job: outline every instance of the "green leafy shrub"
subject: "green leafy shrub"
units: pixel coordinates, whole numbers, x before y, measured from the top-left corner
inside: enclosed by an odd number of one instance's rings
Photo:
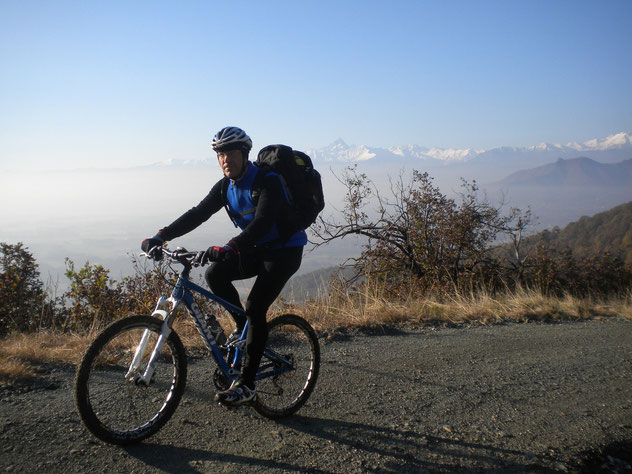
[[[16,330],[29,331],[36,329],[39,325],[43,315],[45,316],[51,308],[46,304],[47,300],[40,277],[39,268],[33,256],[21,242],[14,245],[4,243],[0,243],[0,336]]]

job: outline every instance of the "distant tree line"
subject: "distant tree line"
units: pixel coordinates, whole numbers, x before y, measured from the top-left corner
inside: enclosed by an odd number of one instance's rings
[[[526,241],[527,246],[534,248],[538,246],[543,246],[560,250],[570,248],[576,257],[589,257],[602,254],[608,254],[621,258],[627,266],[632,266],[632,202],[628,202],[590,217],[583,217],[576,221],[569,224],[563,229],[556,227],[550,231],[544,231],[529,237]]]
[[[632,282],[632,265],[626,263],[622,255],[606,252],[578,252],[560,242],[553,246],[546,238],[528,240],[527,235],[535,220],[530,210],[511,208],[503,213],[503,205],[494,206],[481,197],[476,183],[463,180],[458,199],[450,198],[440,192],[428,174],[415,171],[407,181],[402,176],[392,181],[386,194],[378,189],[365,173],[358,173],[357,167],[349,167],[339,179],[345,185],[346,191],[341,218],[320,219],[316,232],[319,245],[353,235],[364,237],[366,242],[359,257],[352,260],[359,277],[388,286],[390,294],[415,291],[421,295],[456,292],[475,292],[479,290],[494,292],[512,289],[519,285],[540,290],[543,294],[560,296],[567,293],[579,296],[608,295],[630,291]],[[630,239],[630,226],[627,235],[624,239]]]

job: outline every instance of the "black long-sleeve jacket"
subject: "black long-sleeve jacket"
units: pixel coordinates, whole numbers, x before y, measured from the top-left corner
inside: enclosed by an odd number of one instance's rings
[[[239,234],[232,239],[241,251],[254,246],[270,233],[277,222],[287,203],[285,192],[278,176],[273,173],[267,173],[257,183],[258,198],[254,218]],[[245,181],[239,180],[230,182],[225,176],[216,183],[205,198],[197,205],[186,212],[172,223],[161,230],[162,237],[166,240],[172,240],[193,230],[202,224],[223,207],[227,206],[225,189],[231,184],[238,187],[245,186]],[[249,161],[246,174],[256,172],[256,167]],[[289,239],[294,241],[293,245],[299,244],[304,246],[304,240]],[[250,180],[251,187],[254,180]],[[251,188],[246,192],[252,192]]]

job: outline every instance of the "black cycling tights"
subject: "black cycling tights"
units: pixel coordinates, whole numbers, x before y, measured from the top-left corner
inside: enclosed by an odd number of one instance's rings
[[[205,278],[212,292],[234,305],[243,308],[237,291],[232,282],[238,280],[257,277],[247,299],[245,311],[249,322],[246,343],[246,352],[242,372],[242,381],[252,386],[267,340],[268,332],[266,318],[266,314],[270,306],[278,296],[289,279],[300,267],[302,259],[303,246],[273,250],[263,249],[256,249],[251,253],[241,253],[239,262],[229,263],[219,262],[210,266],[205,273]],[[233,315],[239,328],[243,328],[245,321],[239,319]]]

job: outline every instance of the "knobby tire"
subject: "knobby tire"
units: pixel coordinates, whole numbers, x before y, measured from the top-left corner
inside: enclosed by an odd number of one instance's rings
[[[290,314],[285,314],[274,319],[268,323],[268,340],[259,370],[261,372],[287,367],[275,354],[282,359],[292,363],[292,369],[283,373],[262,378],[257,383],[257,400],[254,407],[257,412],[266,417],[276,419],[292,415],[302,407],[311,395],[318,377],[320,365],[320,348],[317,336],[312,327],[301,317]]]
[[[141,441],[158,432],[173,415],[181,399],[186,384],[187,364],[186,354],[182,343],[175,332],[171,332],[156,362],[156,369],[149,387],[124,379],[144,329],[149,329],[151,337],[137,377],[142,375],[147,360],[161,331],[162,320],[149,316],[132,316],[114,322],[98,335],[86,352],[78,368],[75,379],[75,403],[84,424],[96,437],[106,442],[124,445]]]

